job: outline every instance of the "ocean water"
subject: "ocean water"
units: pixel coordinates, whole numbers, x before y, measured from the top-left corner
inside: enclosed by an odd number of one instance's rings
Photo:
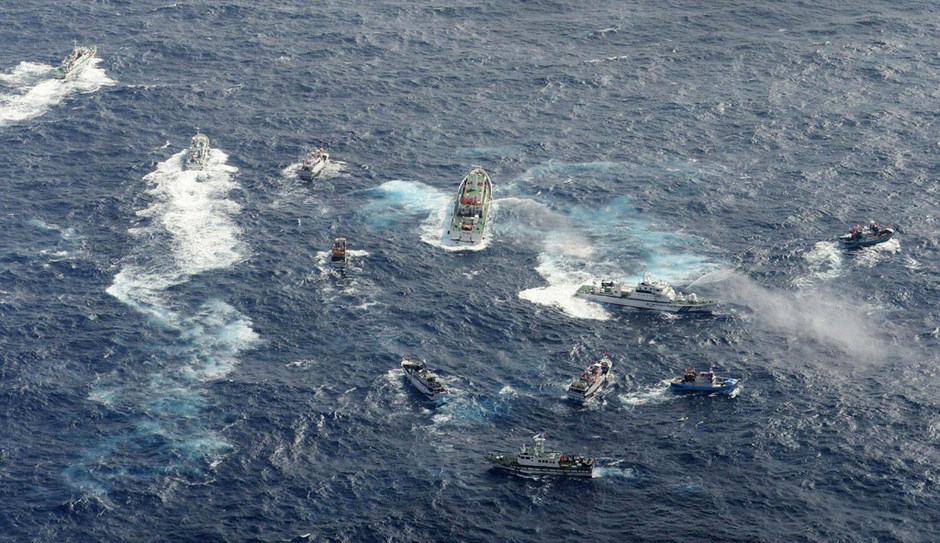
[[[0,541],[551,541],[932,542],[940,525],[939,182],[940,12],[934,2],[500,2],[100,1],[0,3]],[[635,282],[646,271],[683,289],[723,300],[714,317],[649,315],[613,309],[573,298],[576,286],[609,277]],[[487,243],[477,251],[456,250],[441,238],[458,181],[475,164],[490,172],[496,197]],[[600,458],[596,477],[578,481],[515,476],[491,470],[483,453],[516,449],[542,431],[553,448]],[[743,385],[734,397],[672,395],[667,379],[710,362]],[[568,382],[606,350],[614,357],[613,382],[598,399],[579,407],[563,399]],[[452,394],[431,405],[405,384],[398,363],[408,353],[427,359]],[[899,225],[891,242],[850,253],[836,248],[835,236],[868,219]],[[73,79],[57,82],[50,73],[75,43],[98,45],[98,59]],[[331,154],[332,166],[311,183],[295,176],[303,153],[322,142]],[[184,171],[185,149],[198,126],[213,148],[205,172]],[[344,275],[328,269],[326,252],[337,235],[349,239],[353,263]]]

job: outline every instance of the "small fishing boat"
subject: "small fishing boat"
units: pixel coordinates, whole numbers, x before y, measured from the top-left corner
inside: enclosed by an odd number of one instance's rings
[[[340,269],[344,269],[347,265],[349,261],[349,257],[347,251],[347,245],[346,238],[340,237],[334,239],[330,257],[330,264],[333,268]]]
[[[847,249],[859,248],[871,246],[890,240],[893,236],[896,230],[890,224],[886,227],[882,227],[873,221],[869,221],[868,225],[854,225],[848,234],[843,235],[838,238],[840,246]]]
[[[312,150],[306,156],[303,161],[299,172],[300,176],[306,179],[311,179],[321,173],[329,162],[329,155],[322,146]]]
[[[422,360],[418,361],[413,356],[409,356],[402,359],[401,364],[405,376],[412,385],[429,400],[436,400],[442,395],[447,393],[446,389],[438,380],[437,376],[429,371],[426,366],[426,361]]]
[[[730,393],[738,386],[739,378],[730,378],[718,377],[714,372],[713,366],[711,364],[708,371],[699,372],[693,369],[687,369],[683,376],[673,378],[670,383],[670,387],[674,390],[688,392],[709,392]]]
[[[604,352],[604,358],[591,364],[581,373],[579,377],[573,380],[567,391],[568,398],[582,401],[591,398],[605,384],[610,375],[612,364],[607,352]]]

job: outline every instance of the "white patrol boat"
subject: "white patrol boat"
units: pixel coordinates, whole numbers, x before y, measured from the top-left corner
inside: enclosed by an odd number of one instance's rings
[[[61,63],[53,72],[53,77],[57,79],[66,79],[75,74],[91,61],[97,52],[96,46],[87,47],[74,45],[73,50]]]
[[[585,400],[593,396],[606,382],[610,374],[612,362],[605,351],[604,356],[600,361],[592,363],[589,367],[584,370],[577,379],[573,380],[567,391],[567,396],[572,399],[579,400]]]
[[[330,264],[333,268],[342,269],[346,267],[349,261],[347,250],[347,243],[345,238],[341,237],[339,238],[335,238],[333,244],[330,257]]]
[[[700,299],[695,294],[683,295],[678,293],[663,280],[651,281],[648,273],[644,272],[642,280],[634,287],[627,286],[620,282],[609,280],[603,280],[600,285],[585,285],[579,288],[575,295],[592,301],[612,304],[634,308],[640,310],[652,310],[681,313],[692,312],[712,312],[718,304],[718,300]]]
[[[201,133],[197,127],[197,133],[192,137],[186,160],[186,167],[190,170],[203,170],[207,161],[209,152],[209,141],[208,137]]]
[[[459,186],[451,222],[448,231],[449,240],[464,244],[474,244],[482,242],[485,234],[485,228],[489,215],[492,187],[488,174],[481,167],[474,167],[462,180]]]
[[[535,446],[531,447],[523,445],[518,453],[493,453],[485,455],[485,459],[497,465],[497,467],[515,472],[528,474],[591,477],[596,463],[596,459],[579,456],[566,455],[556,451],[545,451],[544,446],[544,438],[542,434],[534,436]]]
[[[322,146],[320,148],[314,149],[307,154],[301,165],[300,172],[300,176],[305,178],[310,179],[318,175],[325,167],[329,162],[329,155]]]
[[[401,365],[405,376],[415,388],[430,400],[435,400],[440,396],[447,393],[445,387],[438,381],[436,376],[426,369],[426,361],[422,360],[421,361],[415,360],[413,356],[408,356],[401,361]]]

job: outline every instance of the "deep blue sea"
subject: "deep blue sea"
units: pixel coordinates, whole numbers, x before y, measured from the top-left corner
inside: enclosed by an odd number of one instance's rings
[[[940,542],[940,184],[940,6],[930,1],[599,2],[457,0],[444,2],[7,0],[0,10],[0,541],[697,542]],[[578,286],[607,278],[636,282],[645,270],[684,291],[722,300],[714,317],[664,316],[613,309],[572,297]],[[484,248],[460,251],[441,241],[459,180],[474,164],[486,169],[494,183],[494,211]],[[596,477],[584,480],[523,477],[492,470],[483,453],[515,450],[542,431],[552,449],[599,457]],[[667,379],[710,363],[743,386],[732,396],[672,395]],[[614,360],[612,385],[582,407],[564,398],[568,382],[606,350]],[[425,359],[452,392],[445,401],[429,404],[403,380],[399,360],[409,353]],[[869,219],[899,225],[894,240],[850,253],[836,248],[836,236]],[[51,71],[76,43],[98,45],[96,63],[63,83]],[[211,156],[205,173],[185,172],[181,163],[197,127],[211,139]],[[312,183],[296,177],[301,157],[322,141],[332,165]],[[329,269],[327,253],[336,236],[348,238],[353,262],[345,275]]]

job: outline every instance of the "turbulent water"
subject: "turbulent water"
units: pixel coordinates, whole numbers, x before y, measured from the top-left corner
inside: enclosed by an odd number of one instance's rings
[[[0,237],[0,541],[895,541],[936,542],[940,516],[940,355],[938,179],[940,175],[940,12],[934,2],[450,2],[438,3],[255,1],[74,1],[0,4]],[[644,272],[723,303],[714,317],[649,315],[613,309],[572,297],[577,286],[609,277],[634,283]],[[517,448],[539,431],[560,451],[597,456],[600,468],[590,481],[519,477],[492,470],[482,454]],[[442,239],[457,185],[473,164],[484,167],[494,181],[494,206],[485,247],[460,251]],[[671,395],[667,379],[710,362],[743,385],[734,397]],[[583,407],[565,400],[566,384],[605,350],[614,358],[613,384]],[[452,393],[443,402],[428,404],[403,379],[398,361],[409,353],[426,359]],[[869,219],[899,225],[896,238],[874,248],[845,252],[834,237]],[[68,81],[54,80],[51,72],[75,43],[98,46],[98,59]],[[296,176],[303,155],[322,142],[332,165],[311,183]],[[211,139],[206,171],[185,170],[186,148],[197,127]],[[328,249],[338,235],[348,238],[353,259],[345,275],[329,269]]]

